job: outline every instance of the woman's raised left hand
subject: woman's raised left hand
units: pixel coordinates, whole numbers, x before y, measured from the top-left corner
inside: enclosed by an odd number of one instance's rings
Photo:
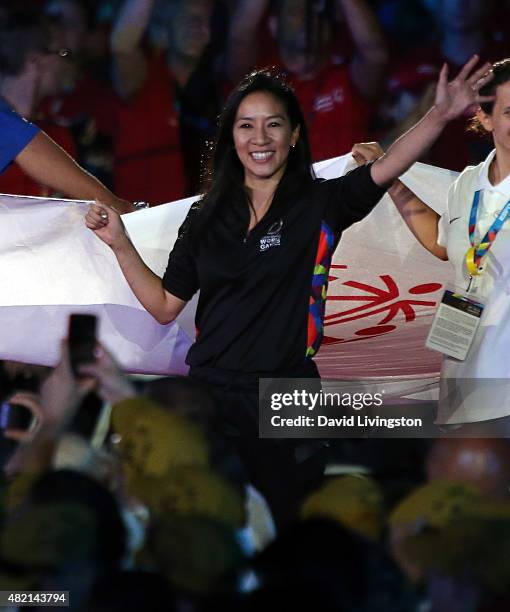
[[[446,122],[463,115],[470,108],[475,107],[484,102],[494,101],[495,96],[481,96],[478,91],[493,78],[490,63],[486,63],[479,68],[474,70],[479,60],[479,55],[474,55],[463,67],[457,76],[452,81],[448,81],[448,65],[444,63],[439,76],[434,103],[435,108]]]

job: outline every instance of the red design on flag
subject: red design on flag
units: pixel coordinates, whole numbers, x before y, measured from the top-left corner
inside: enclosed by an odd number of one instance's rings
[[[410,296],[431,294],[441,289],[442,285],[436,282],[426,283],[415,285],[406,290],[408,297],[404,297],[396,282],[391,275],[383,274],[378,277],[382,282],[384,286],[376,286],[352,280],[344,281],[342,286],[356,291],[345,295],[336,295],[328,296],[329,305],[333,304],[345,304],[358,303],[344,310],[331,313],[325,316],[324,327],[347,323],[377,315],[383,315],[376,323],[353,332],[356,337],[348,339],[325,336],[323,340],[323,344],[333,344],[357,341],[389,333],[397,329],[398,316],[401,312],[405,324],[416,320],[416,307],[436,307],[437,299],[417,299]],[[346,269],[346,266],[335,265],[331,268]],[[331,280],[338,280],[338,277],[331,277]]]

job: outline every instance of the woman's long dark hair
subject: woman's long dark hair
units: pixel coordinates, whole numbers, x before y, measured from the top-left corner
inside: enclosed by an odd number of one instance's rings
[[[200,203],[200,212],[192,230],[192,242],[197,246],[200,236],[214,215],[218,213],[222,205],[253,207],[244,183],[244,168],[237,155],[234,144],[233,129],[238,109],[244,98],[255,92],[266,92],[272,95],[282,103],[288,115],[292,131],[300,125],[299,138],[295,147],[290,149],[285,171],[273,198],[273,205],[284,199],[294,197],[304,189],[314,178],[309,140],[303,114],[294,92],[283,76],[269,69],[261,69],[248,74],[239,84],[230,96],[220,117],[216,140],[210,149],[205,169],[204,181],[205,194]]]

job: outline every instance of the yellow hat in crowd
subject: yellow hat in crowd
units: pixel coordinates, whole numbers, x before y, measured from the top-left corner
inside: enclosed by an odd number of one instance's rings
[[[390,516],[390,525],[398,525],[416,523],[420,526],[439,530],[447,528],[457,524],[459,520],[464,519],[484,521],[510,521],[510,499],[502,501],[484,497],[480,494],[475,486],[461,482],[435,480],[417,488],[401,501],[392,512]]]
[[[332,519],[372,540],[379,539],[384,526],[384,501],[382,491],[378,484],[371,478],[361,475],[348,475],[344,476],[328,479],[324,485],[310,495],[305,501],[302,507],[301,514],[302,518],[322,517]]]
[[[491,591],[504,592],[510,582],[510,565],[507,560],[510,547],[510,501],[496,501],[484,498],[475,487],[462,483],[443,481],[433,481],[418,488],[400,502],[391,515],[390,524],[394,526],[414,524],[415,528],[404,538],[403,545],[406,555],[426,573],[431,570],[475,582]]]
[[[389,520],[390,525],[418,523],[432,527],[443,528],[455,521],[458,516],[468,507],[472,507],[481,499],[476,487],[463,483],[436,480],[419,487],[401,501],[391,513]]]
[[[220,521],[235,528],[241,527],[245,524],[246,516],[244,500],[242,493],[220,475],[206,468],[191,466],[174,467],[164,477],[154,478],[143,477],[132,481],[129,486],[129,492],[147,505],[155,516],[163,516],[167,514],[174,514],[182,516],[203,516]]]
[[[209,469],[209,450],[205,435],[200,428],[180,414],[161,407],[149,400],[142,398],[123,401],[113,407],[112,424],[115,433],[119,435],[118,448],[125,474],[128,493],[147,505],[153,514],[158,517],[168,514],[183,516],[205,516],[222,522],[235,528],[243,526],[245,522],[245,507],[243,494],[220,475]]]
[[[186,465],[208,466],[209,462],[209,450],[205,435],[199,427],[178,413],[162,408],[146,398],[133,398],[121,402],[115,405],[112,412],[112,426],[115,433],[119,436],[118,449],[127,480],[141,476],[160,477],[168,473],[171,467]]]

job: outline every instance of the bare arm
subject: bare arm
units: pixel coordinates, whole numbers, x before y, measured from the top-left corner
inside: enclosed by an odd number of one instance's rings
[[[187,303],[163,289],[161,278],[156,275],[147,267],[130,241],[126,241],[123,245],[119,245],[114,248],[114,252],[124,275],[133,292],[144,307],[160,324],[167,324],[174,320]]]
[[[32,140],[18,155],[15,161],[25,173],[38,182],[47,186],[54,190],[62,193],[71,198],[92,200],[98,198],[113,206],[121,213],[135,210],[128,201],[118,198],[111,192],[98,180],[82,168],[57,144],[43,132],[39,132]]]
[[[446,249],[437,244],[439,215],[406,186],[399,179],[387,190],[407,226],[422,246],[435,256],[444,261],[448,259]],[[376,141],[367,143],[358,143],[353,146],[352,154],[358,165],[377,160],[384,155],[384,151]]]
[[[125,99],[132,98],[140,91],[146,78],[147,66],[141,44],[142,39],[147,27],[155,0],[126,0],[118,15],[112,31],[110,40],[114,63],[114,86],[119,96]]]
[[[406,133],[394,142],[385,154],[372,165],[371,171],[373,180],[379,185],[383,185],[391,183],[404,172],[427,151],[449,121],[461,115],[469,108],[486,101],[492,101],[494,97],[480,96],[477,91],[493,77],[489,72],[491,64],[486,64],[473,72],[474,67],[478,61],[478,56],[473,56],[453,81],[448,82],[448,70],[445,63],[439,78],[434,105],[423,118]]]
[[[160,324],[167,324],[174,320],[187,303],[168,292],[163,287],[161,279],[149,269],[143,261],[130,240],[119,216],[112,208],[96,201],[90,208],[86,218],[86,225],[95,232],[98,237],[111,247],[118,261],[124,276],[133,292],[144,307]],[[102,214],[108,216],[103,219]]]
[[[258,55],[257,33],[262,18],[269,4],[268,0],[238,0],[237,4],[232,16],[229,31],[227,49],[225,60],[225,74],[230,81],[235,82],[241,78],[245,73],[255,65]]]
[[[358,91],[366,98],[371,99],[378,93],[388,58],[388,53],[386,45],[381,29],[373,12],[364,0],[336,0],[345,18],[355,44],[356,50],[350,66],[351,75]]]
[[[390,188],[388,192],[401,216],[410,230],[424,248],[428,250],[431,254],[444,261],[448,260],[447,252],[445,248],[437,244],[438,232],[438,225],[440,216],[413,192],[398,179]]]

